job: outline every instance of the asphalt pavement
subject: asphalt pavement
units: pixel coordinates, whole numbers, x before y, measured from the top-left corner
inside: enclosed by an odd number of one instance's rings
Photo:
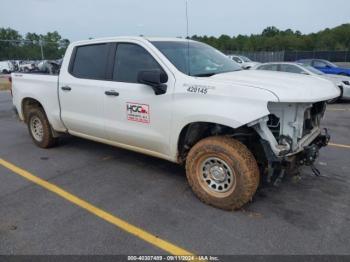
[[[17,120],[12,110],[10,92],[0,92],[0,158],[5,160],[111,214],[162,239],[196,254],[233,254],[238,255],[251,254],[337,254],[350,255],[350,146],[350,103],[340,103],[329,106],[323,125],[329,129],[334,144],[322,150],[317,166],[321,173],[320,178],[313,175],[310,168],[303,168],[301,180],[287,179],[278,188],[261,188],[253,201],[240,211],[232,212],[223,211],[203,204],[193,194],[186,181],[185,171],[181,166],[159,159],[70,136],[63,137],[57,147],[47,150],[36,147],[32,142],[25,125]],[[0,165],[0,254],[75,254],[80,255],[97,254],[168,254],[164,250],[110,223]]]

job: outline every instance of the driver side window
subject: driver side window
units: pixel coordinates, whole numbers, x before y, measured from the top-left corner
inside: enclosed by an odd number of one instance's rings
[[[138,83],[138,72],[145,70],[159,70],[163,71],[161,67],[158,63],[149,52],[142,47],[138,45],[129,43],[121,43],[117,45],[113,74],[113,81],[132,83]]]

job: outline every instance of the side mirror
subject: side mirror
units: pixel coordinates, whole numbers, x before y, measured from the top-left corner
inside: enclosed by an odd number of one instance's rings
[[[158,95],[165,94],[167,90],[167,85],[165,84],[168,80],[168,77],[165,72],[164,72],[160,70],[143,70],[145,71],[140,71],[138,74],[138,82],[144,84],[148,85],[152,87],[156,95]]]

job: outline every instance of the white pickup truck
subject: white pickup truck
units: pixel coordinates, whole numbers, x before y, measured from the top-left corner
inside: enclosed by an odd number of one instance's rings
[[[116,37],[76,42],[68,46],[59,76],[16,73],[12,74],[13,92],[13,102],[21,120],[27,124],[34,143],[44,149],[53,146],[60,134],[65,133],[154,156],[185,165],[188,182],[197,196],[204,202],[226,210],[238,209],[251,200],[262,180],[272,182],[282,178],[286,171],[291,171],[304,164],[312,166],[321,147],[327,145],[329,136],[320,129],[320,122],[326,109],[326,101],[340,95],[340,91],[331,82],[311,76],[293,75],[287,73],[241,70],[239,65],[214,48],[199,42],[173,38]]]

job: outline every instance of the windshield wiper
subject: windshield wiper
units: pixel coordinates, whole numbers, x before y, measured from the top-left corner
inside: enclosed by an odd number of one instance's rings
[[[233,70],[218,72],[205,73],[192,75],[192,76],[197,77],[209,77],[214,75],[227,73],[231,72],[242,71],[242,69],[236,69],[238,70]]]
[[[214,75],[218,73],[203,73],[201,74],[196,74],[191,76],[200,77],[209,77]]]

